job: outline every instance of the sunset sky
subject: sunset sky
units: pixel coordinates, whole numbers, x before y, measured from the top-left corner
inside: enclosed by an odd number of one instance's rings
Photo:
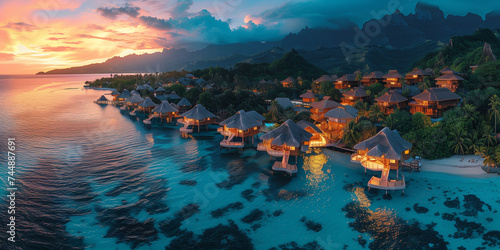
[[[34,73],[57,68],[64,68],[104,61],[110,57],[157,52],[165,48],[185,48],[191,50],[202,48],[208,44],[215,44],[254,41],[267,41],[281,38],[291,32],[296,32],[305,27],[337,27],[352,22],[358,24],[373,18],[373,13],[391,12],[395,5],[405,14],[413,12],[417,1],[364,1],[360,0],[342,1],[321,0],[305,1],[275,0],[173,0],[169,1],[153,0],[21,0],[11,1],[0,0],[0,74]],[[478,4],[473,1],[436,0],[431,3],[439,5],[445,14],[464,15],[469,11],[483,16],[493,9],[489,7],[498,8],[498,0],[486,0]]]

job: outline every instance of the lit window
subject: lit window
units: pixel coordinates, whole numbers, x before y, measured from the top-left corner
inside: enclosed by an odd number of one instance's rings
[[[259,127],[254,127],[254,130],[257,130],[258,128]]]
[[[210,118],[207,118],[207,120],[210,120]]]
[[[408,154],[409,154],[409,152],[411,151],[407,150],[403,153]]]
[[[238,133],[243,133],[243,131],[241,130],[237,130],[240,132]]]
[[[391,163],[395,163],[396,161],[391,159],[390,162]]]
[[[290,146],[290,150],[294,151],[295,149],[296,148],[292,146],[291,148]]]

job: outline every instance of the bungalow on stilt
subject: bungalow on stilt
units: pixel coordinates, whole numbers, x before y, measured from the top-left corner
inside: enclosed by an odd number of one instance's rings
[[[366,140],[355,145],[354,147],[357,151],[357,153],[351,155],[351,161],[360,163],[365,169],[365,174],[367,169],[374,171],[381,171],[382,173],[381,178],[373,176],[368,183],[368,187],[385,190],[404,190],[406,186],[404,176],[402,176],[402,180],[398,179],[399,169],[403,162],[409,159],[409,154],[412,144],[403,139],[397,130],[393,131],[386,127],[374,136]],[[390,170],[396,170],[396,179],[390,180],[389,176]]]
[[[282,157],[282,161],[276,161],[271,168],[275,171],[283,171],[292,175],[297,173],[297,159],[300,152],[306,152],[308,149],[308,143],[313,135],[302,128],[289,119],[286,121],[279,127],[259,137],[263,142],[259,143],[257,149],[260,151],[267,151],[270,156]],[[295,156],[295,164],[289,164],[288,161],[290,156]]]
[[[254,143],[254,138],[260,131],[264,123],[265,118],[261,115],[255,111],[251,111],[247,112],[240,110],[236,114],[218,124],[224,127],[221,127],[216,130],[224,136],[224,140],[220,142],[220,147],[233,148],[243,148],[246,142],[251,142],[252,146]]]

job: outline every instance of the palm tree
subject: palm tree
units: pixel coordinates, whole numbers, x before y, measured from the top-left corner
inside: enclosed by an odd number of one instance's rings
[[[279,108],[277,102],[272,100],[270,109],[268,113],[271,117],[273,122],[277,122],[279,120],[280,114]]]
[[[359,132],[355,122],[353,121],[352,121],[348,123],[348,125],[343,128],[343,131],[342,140],[346,145],[347,146],[352,148],[358,141],[361,136],[360,132]]]
[[[480,146],[480,150],[476,151],[476,155],[480,155],[483,158],[485,158],[483,162],[483,166],[487,166],[487,173],[489,173],[489,170],[490,166],[495,166],[496,163],[495,158],[495,150],[492,148],[486,146],[482,146],[481,148]]]
[[[494,116],[495,125],[494,132],[495,130],[495,135],[497,134],[496,130],[498,117],[500,117],[500,99],[497,95],[493,95],[489,100],[490,100],[489,107],[490,105],[489,113],[490,111],[490,119]]]
[[[449,144],[449,146],[454,152],[456,154],[464,155],[467,151],[472,142],[471,141],[462,130],[460,130],[456,132],[451,132],[450,134],[453,139],[452,140]]]
[[[479,148],[484,145],[484,139],[482,138],[480,138],[479,132],[476,130],[474,130],[474,131],[470,138],[471,142],[470,146],[469,147],[469,153],[474,153],[481,149]]]
[[[395,116],[391,114],[392,115],[387,116],[383,123],[383,126],[390,128],[392,130],[396,129],[397,125],[399,121],[398,120]]]
[[[279,117],[279,122],[284,122],[290,119],[294,121],[296,120],[297,115],[295,111],[291,108],[284,111]]]
[[[429,79],[427,78],[424,79],[424,80],[418,83],[418,86],[421,91],[423,91],[431,87],[431,83]]]
[[[484,131],[483,137],[484,143],[486,146],[490,147],[495,145],[497,141],[495,136],[496,135],[492,133],[492,129],[487,126]]]
[[[472,104],[465,104],[462,108],[461,106],[462,115],[463,113],[464,117],[467,117],[473,120],[474,121],[476,121],[478,117],[477,116],[478,112],[477,114],[476,107]]]
[[[363,116],[368,118],[370,105],[366,102],[362,102],[360,101],[356,103],[354,107],[359,110],[358,112],[358,116],[361,117]]]
[[[383,121],[385,117],[384,113],[382,112],[380,107],[376,104],[371,106],[368,112],[369,119],[374,123],[379,123]]]

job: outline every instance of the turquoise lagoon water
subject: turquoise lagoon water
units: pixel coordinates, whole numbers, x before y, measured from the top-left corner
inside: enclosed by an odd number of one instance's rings
[[[1,169],[6,169],[6,137],[16,137],[17,149],[16,243],[7,242],[3,226],[0,248],[11,249],[111,249],[214,249],[292,249],[301,247],[305,249],[420,249],[425,248],[448,249],[498,248],[496,241],[500,237],[499,192],[500,180],[498,176],[476,178],[429,172],[405,173],[408,186],[403,196],[400,192],[388,193],[367,189],[366,183],[374,173],[364,173],[362,166],[350,162],[349,155],[328,150],[315,150],[299,158],[299,172],[292,178],[270,172],[273,162],[267,154],[246,148],[242,153],[221,151],[218,143],[223,137],[212,130],[190,138],[182,138],[176,128],[145,128],[139,118],[132,118],[113,106],[101,106],[91,102],[107,91],[82,89],[83,82],[100,75],[63,75],[59,76],[0,76],[0,99]],[[1,170],[1,225],[7,224],[6,171]]]

